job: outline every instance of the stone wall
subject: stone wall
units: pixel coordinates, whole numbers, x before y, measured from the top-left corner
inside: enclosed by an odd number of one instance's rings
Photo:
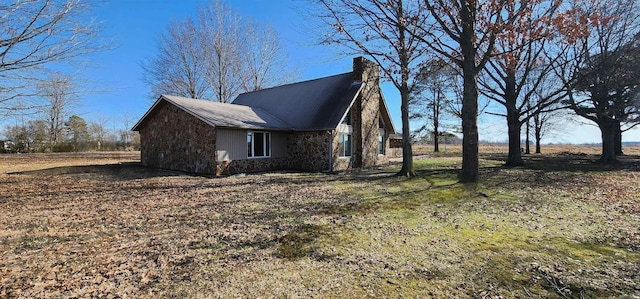
[[[359,95],[354,104],[354,115],[358,115],[357,122],[354,120],[354,136],[355,154],[353,164],[353,168],[368,168],[378,164],[379,160],[378,147],[380,109],[381,94],[379,78],[379,70],[377,65],[371,61],[359,57],[354,59],[353,72],[355,80],[363,82],[363,87]]]
[[[241,173],[246,173],[279,170],[288,170],[290,163],[288,158],[253,158],[251,159],[244,159],[218,162],[216,175],[229,175]]]
[[[143,165],[151,167],[176,170],[195,173],[216,173],[217,167],[215,159],[215,152],[216,136],[214,128],[175,106],[162,101],[147,118],[140,128],[141,148],[141,161]]]
[[[290,162],[289,168],[293,170],[312,171],[325,171],[329,170],[329,159],[330,151],[329,147],[331,136],[331,131],[311,131],[307,132],[293,132],[288,135],[287,151]]]

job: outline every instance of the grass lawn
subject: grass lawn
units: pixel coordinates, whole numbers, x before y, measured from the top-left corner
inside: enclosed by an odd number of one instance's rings
[[[597,150],[561,148],[544,155],[525,155],[526,167],[503,168],[504,155],[499,149],[481,153],[481,183],[460,185],[455,179],[461,160],[451,152],[414,161],[418,177],[406,178],[392,176],[399,165],[351,174],[273,173],[217,178],[141,168],[138,153],[0,155],[0,298],[66,297],[317,297],[360,298],[400,297],[473,298],[640,298],[640,148],[633,148],[614,166],[595,164]]]

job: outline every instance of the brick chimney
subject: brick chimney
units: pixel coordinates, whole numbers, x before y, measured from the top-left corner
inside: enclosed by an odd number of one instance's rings
[[[365,82],[371,80],[375,82],[379,81],[379,69],[377,64],[361,56],[353,59],[353,77],[355,81]]]

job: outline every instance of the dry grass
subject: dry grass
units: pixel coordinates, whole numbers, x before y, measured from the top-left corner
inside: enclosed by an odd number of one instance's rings
[[[601,147],[596,145],[544,145],[540,148],[543,155],[553,155],[563,153],[568,153],[582,155],[597,155],[601,153]],[[508,150],[507,145],[501,144],[480,144],[479,148],[479,152],[483,154],[495,154],[506,153]],[[440,145],[440,153],[437,155],[444,156],[448,155],[453,156],[458,156],[462,151],[461,145],[447,145],[445,149],[445,145]],[[433,145],[414,145],[413,148],[414,155],[433,155]],[[623,151],[628,155],[640,155],[640,145],[635,145],[631,146],[624,146]],[[536,150],[533,145],[530,149],[532,153]]]
[[[457,184],[454,176],[460,162],[457,157],[442,157],[416,161],[419,177],[409,179],[391,176],[397,167],[346,175],[275,173],[217,178],[142,168],[136,164],[137,154],[27,155],[0,155],[0,297],[328,297],[480,297],[635,298],[640,296],[640,172],[640,157],[629,155],[619,165],[605,166],[591,163],[598,157],[561,150],[556,155],[527,155],[527,168],[501,168],[502,151],[482,155],[482,183],[470,185]]]

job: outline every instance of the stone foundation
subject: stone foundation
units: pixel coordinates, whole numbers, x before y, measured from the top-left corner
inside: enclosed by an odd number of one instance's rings
[[[254,159],[247,159],[227,161],[218,162],[216,175],[231,175],[241,173],[247,173],[280,170],[286,170],[290,169],[289,164],[290,164],[288,158],[258,158]]]

